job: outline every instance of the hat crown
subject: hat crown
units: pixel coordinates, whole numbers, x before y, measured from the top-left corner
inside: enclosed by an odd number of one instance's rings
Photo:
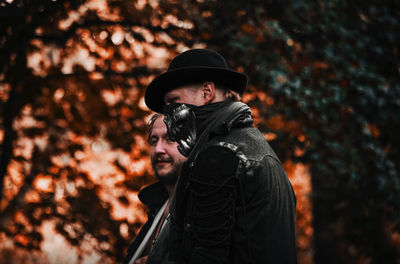
[[[245,74],[229,69],[225,59],[218,53],[214,51],[206,49],[191,49],[193,50],[188,50],[176,56],[171,62],[167,71],[156,77],[147,87],[145,95],[145,104],[152,110],[161,113],[165,104],[164,99],[167,92],[174,89],[185,85],[207,81],[211,81],[217,84],[230,89],[240,94],[242,94],[247,85],[247,77]]]
[[[185,68],[194,68],[199,67],[228,69],[227,63],[223,57],[218,53],[214,51],[205,49],[193,49],[182,53],[175,57],[171,62],[169,66],[168,71],[170,71]]]

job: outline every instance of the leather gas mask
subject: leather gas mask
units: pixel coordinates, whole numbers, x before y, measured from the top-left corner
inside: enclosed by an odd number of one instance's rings
[[[172,103],[164,107],[164,122],[167,128],[167,134],[170,140],[178,142],[178,151],[186,157],[188,157],[196,142],[196,117],[194,112],[188,105],[179,103]]]

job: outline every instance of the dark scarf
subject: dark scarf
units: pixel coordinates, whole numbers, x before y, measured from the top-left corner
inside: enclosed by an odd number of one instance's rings
[[[246,104],[239,102],[234,102],[231,100],[224,101],[201,106],[179,103],[170,104],[164,107],[164,121],[167,127],[167,133],[171,140],[178,142],[178,150],[190,160],[195,156],[200,147],[206,143],[212,134],[219,134],[221,135],[229,133],[231,127],[237,124],[247,124],[252,123],[250,108]]]

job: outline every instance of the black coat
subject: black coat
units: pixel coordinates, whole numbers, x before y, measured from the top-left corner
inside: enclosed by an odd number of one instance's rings
[[[128,250],[127,255],[124,260],[124,264],[128,264],[130,260],[138,248],[151,226],[154,220],[157,213],[161,208],[168,198],[168,194],[164,186],[160,182],[156,182],[156,183],[149,185],[139,192],[138,197],[141,202],[147,206],[149,210],[148,213],[148,220],[143,226],[140,231],[131,244]]]
[[[181,175],[175,191],[175,197],[170,207],[171,221],[170,238],[171,242],[170,249],[171,259],[180,263],[190,264],[195,263],[203,264],[212,263],[255,263],[259,264],[276,263],[297,263],[295,229],[296,198],[290,182],[278,158],[259,130],[248,124],[238,122],[225,124],[226,128],[218,128],[213,131],[211,139],[196,153],[195,158],[184,163]]]

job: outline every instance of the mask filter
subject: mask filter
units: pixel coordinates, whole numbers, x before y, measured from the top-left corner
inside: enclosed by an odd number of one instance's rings
[[[196,142],[196,116],[194,111],[187,104],[175,103],[164,106],[164,120],[163,120],[167,127],[167,134],[170,140],[178,142],[178,151],[186,157],[188,157]]]

